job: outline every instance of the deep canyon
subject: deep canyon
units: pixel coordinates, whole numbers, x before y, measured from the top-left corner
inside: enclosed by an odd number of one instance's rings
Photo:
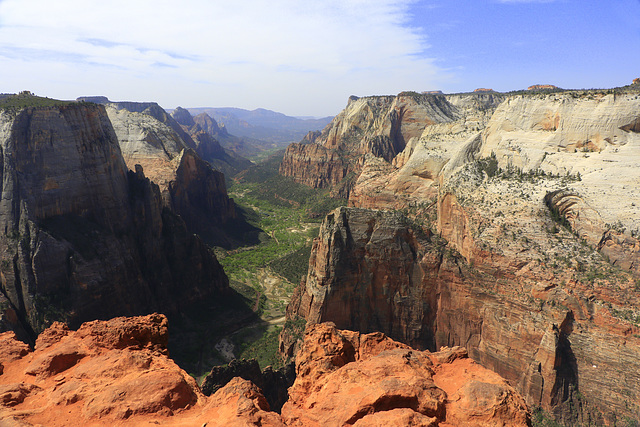
[[[295,360],[295,379],[274,370],[263,370],[260,387],[238,376],[204,394],[195,380],[168,357],[168,321],[211,299],[223,303],[240,299],[216,254],[234,254],[273,239],[247,220],[247,213],[227,194],[228,181],[255,166],[238,152],[242,144],[205,112],[195,117],[180,107],[170,114],[154,103],[112,102],[100,96],[65,102],[24,96],[33,106],[0,108],[0,159],[2,166],[0,213],[0,422],[9,425],[63,425],[68,414],[88,425],[123,424],[210,425],[531,425],[533,410],[548,414],[563,425],[629,425],[640,420],[640,256],[640,84],[602,90],[564,90],[547,86],[511,93],[483,92],[452,94],[404,92],[394,96],[350,97],[346,107],[324,129],[288,146],[278,166],[282,179],[320,190],[345,203],[324,217],[310,249],[307,270],[291,295],[278,345],[282,359]],[[266,383],[283,380],[276,412]],[[252,308],[258,314],[263,296],[259,291]],[[297,206],[283,192],[277,202]],[[250,309],[243,322],[256,321]]]

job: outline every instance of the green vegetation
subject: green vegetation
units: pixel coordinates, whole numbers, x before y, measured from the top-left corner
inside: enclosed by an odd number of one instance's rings
[[[249,359],[253,358],[257,360],[261,369],[271,365],[275,369],[281,368],[284,364],[278,353],[279,337],[282,327],[277,326],[271,329],[262,329],[263,335],[256,341],[250,342],[240,335],[237,339],[237,344],[238,348],[236,354],[238,359]]]
[[[42,97],[37,96],[27,91],[23,91],[16,95],[11,95],[0,99],[0,110],[17,111],[25,108],[34,107],[57,107],[67,105],[76,104],[76,101],[65,101]]]
[[[570,223],[565,216],[561,214],[556,206],[552,205],[549,198],[547,205],[550,212],[551,217],[554,222],[560,225],[566,229],[571,232],[572,228]],[[557,233],[558,229],[551,231]]]
[[[476,167],[479,172],[485,172],[489,179],[496,177],[500,179],[516,180],[520,182],[526,182],[537,183],[540,178],[552,178],[559,179],[564,184],[572,182],[580,182],[582,179],[580,173],[572,174],[568,172],[564,175],[559,174],[548,173],[541,169],[531,169],[525,173],[520,167],[508,166],[505,170],[499,167],[495,153],[492,153],[490,157],[478,159],[475,162]]]
[[[293,178],[280,176],[278,170],[284,151],[280,151],[262,163],[243,172],[234,178],[234,182],[230,185],[229,192],[238,200],[246,197],[259,200],[264,204],[289,208],[296,208],[303,209],[307,217],[313,221],[320,221],[329,211],[346,204],[346,200],[331,198],[328,190],[318,190],[294,182]]]
[[[262,292],[268,292],[260,282],[258,275],[260,269],[268,269],[286,281],[285,290],[289,296],[306,272],[312,239],[317,235],[319,223],[328,212],[341,205],[345,205],[345,200],[329,198],[328,191],[314,189],[295,183],[292,179],[280,176],[278,170],[283,151],[266,161],[239,174],[229,188],[229,193],[243,210],[248,221],[262,230],[261,243],[252,247],[229,251],[217,249],[217,254],[227,274],[232,281],[246,284]]]
[[[294,183],[292,179],[279,176],[278,171],[283,152],[237,175],[229,185],[228,192],[251,225],[260,229],[259,243],[252,246],[229,250],[213,248],[229,279],[231,287],[237,292],[237,302],[245,319],[227,319],[211,310],[206,303],[201,308],[201,313],[196,315],[203,320],[180,319],[176,327],[189,332],[190,336],[183,334],[185,342],[176,343],[170,351],[194,377],[201,378],[213,365],[225,363],[223,357],[214,347],[223,337],[232,342],[234,346],[233,353],[236,358],[256,358],[263,369],[267,364],[277,368],[283,365],[278,352],[279,334],[283,327],[292,328],[300,335],[304,332],[304,319],[283,325],[286,306],[295,288],[307,272],[312,240],[317,236],[320,222],[330,210],[345,204],[345,200],[330,198],[328,191],[313,189]],[[234,329],[229,327],[230,322],[238,326]]]
[[[564,427],[554,419],[552,415],[548,413],[539,407],[532,408],[532,426],[535,427]]]
[[[294,251],[280,258],[271,261],[268,265],[275,273],[283,277],[293,284],[298,284],[306,274],[308,269],[308,263],[311,253],[312,245],[309,244]],[[315,233],[317,236],[318,229],[312,229]]]
[[[496,156],[494,152],[492,152],[490,157],[476,160],[478,168],[482,171],[486,173],[489,178],[493,178],[497,174],[500,169],[498,167],[498,162]]]

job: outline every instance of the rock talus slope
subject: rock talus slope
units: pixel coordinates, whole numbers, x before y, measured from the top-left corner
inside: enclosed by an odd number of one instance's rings
[[[332,324],[315,325],[306,332],[302,350],[296,363],[297,377],[281,415],[271,411],[259,388],[249,381],[236,377],[209,397],[203,395],[195,381],[167,357],[168,323],[163,315],[153,314],[144,317],[115,319],[85,323],[76,331],[69,330],[63,323],[55,323],[40,335],[33,351],[9,332],[0,335],[0,424],[10,426],[67,426],[70,420],[82,425],[261,426],[397,425],[418,426],[527,426],[530,422],[530,414],[523,399],[503,379],[467,358],[465,349],[459,347],[432,353],[417,351],[377,333],[368,335],[336,329]]]
[[[392,160],[370,152],[359,158],[362,166],[348,200],[354,207],[401,210],[404,214],[352,209],[337,210],[327,217],[314,244],[308,274],[288,309],[289,318],[304,317],[309,323],[332,321],[339,327],[369,332],[379,330],[419,348],[465,345],[471,357],[509,380],[526,398],[528,403],[551,411],[565,423],[589,422],[612,425],[625,417],[635,417],[639,410],[638,370],[640,297],[637,284],[639,236],[637,183],[640,140],[635,124],[640,116],[640,94],[629,88],[609,91],[571,91],[498,96],[489,109],[465,95],[445,95],[445,99],[461,113],[442,121],[425,121],[421,136],[412,138]],[[381,124],[385,114],[373,115],[363,124],[357,121],[322,133],[344,135]],[[285,335],[283,351],[293,353],[293,340]],[[338,118],[354,108],[352,102]],[[354,139],[352,151],[362,146]]]
[[[141,170],[127,171],[116,136],[104,108],[97,105],[77,104],[59,107],[27,108],[16,112],[4,111],[0,114],[0,143],[2,167],[2,198],[0,202],[0,273],[2,284],[3,328],[24,328],[32,337],[53,320],[65,320],[76,326],[86,320],[162,310],[171,311],[196,298],[226,291],[229,283],[219,264],[200,240],[188,232],[183,221],[163,205],[158,187],[145,178]]]

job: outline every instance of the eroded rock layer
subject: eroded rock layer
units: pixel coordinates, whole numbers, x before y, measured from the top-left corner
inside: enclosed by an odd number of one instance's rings
[[[136,314],[158,310],[170,312],[198,298],[227,291],[228,282],[222,268],[200,240],[188,232],[183,220],[164,206],[158,187],[146,178],[140,168],[135,172],[127,171],[114,130],[103,107],[89,103],[48,108],[28,108],[15,112],[0,112],[0,147],[2,154],[2,198],[0,202],[0,259],[3,301],[3,328],[23,326],[32,336],[53,320],[65,320],[76,326],[84,320]]]
[[[369,154],[390,162],[408,146],[421,136],[426,127],[434,125],[460,124],[466,122],[482,122],[486,114],[494,109],[502,98],[502,94],[482,94],[451,96],[432,94],[402,93],[397,96],[382,96],[358,98],[354,97],[350,98],[348,106],[310,143],[292,144],[288,147],[280,167],[280,173],[285,176],[291,176],[298,182],[317,188],[324,188],[336,185],[345,178],[352,177],[351,182],[345,183],[349,191],[362,168],[364,156]]]
[[[106,107],[119,141],[126,164],[131,170],[135,170],[135,165],[141,165],[146,176],[159,186],[164,204],[183,218],[190,232],[199,234],[206,244],[229,247],[237,243],[237,239],[228,235],[227,231],[236,225],[241,228],[247,224],[236,224],[238,217],[233,200],[228,197],[224,176],[221,172],[212,169],[211,165],[202,159],[199,154],[214,154],[219,147],[224,156],[224,150],[207,134],[201,131],[193,133],[195,140],[169,115],[155,111],[159,106],[152,104],[148,107],[146,103],[109,103]]]
[[[296,363],[297,377],[281,415],[271,410],[260,389],[249,381],[236,377],[210,396],[203,395],[195,381],[166,356],[168,321],[163,315],[154,314],[143,317],[88,322],[74,332],[61,323],[55,323],[40,335],[33,351],[10,333],[0,333],[0,424],[11,426],[67,426],[70,420],[79,425],[98,426],[114,425],[133,426],[169,425],[176,426],[325,426],[331,425],[482,426],[527,426],[530,422],[530,414],[524,401],[503,379],[467,358],[464,348],[448,348],[436,353],[416,351],[379,333],[365,335],[356,332],[339,330],[330,324],[315,325],[307,331],[301,352]]]
[[[436,349],[442,346],[466,345],[472,358],[504,377],[524,395],[529,405],[553,410],[567,422],[613,423],[622,414],[632,415],[636,409],[628,405],[639,397],[640,365],[636,356],[640,350],[640,328],[615,318],[612,304],[637,306],[638,300],[628,296],[634,285],[622,275],[619,282],[587,282],[566,272],[544,268],[531,261],[515,259],[471,244],[476,220],[454,199],[442,203],[440,215],[455,223],[456,233],[466,229],[467,235],[454,244],[468,249],[472,265],[449,243],[425,230],[422,225],[400,213],[341,207],[326,218],[314,243],[308,274],[288,308],[288,319],[304,318],[308,323],[335,322],[337,327],[365,332],[381,331],[393,338],[419,348]],[[295,341],[285,337],[283,353],[294,354]]]

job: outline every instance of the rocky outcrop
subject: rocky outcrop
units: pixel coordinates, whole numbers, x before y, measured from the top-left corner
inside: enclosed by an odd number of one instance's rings
[[[317,325],[307,331],[303,348],[296,364],[298,374],[282,416],[271,410],[260,389],[249,381],[236,376],[210,396],[203,395],[193,378],[167,357],[168,323],[165,316],[154,314],[143,317],[115,319],[85,323],[75,332],[61,323],[55,323],[40,335],[33,351],[8,332],[0,336],[0,413],[0,424],[26,426],[36,425],[65,426],[72,420],[81,425],[200,425],[227,426],[372,425],[462,425],[477,426],[528,425],[530,416],[522,398],[500,377],[469,360],[463,348],[444,349],[437,353],[415,351],[380,334],[363,335],[355,332],[337,330],[332,324]]]
[[[236,228],[241,229],[250,228],[246,222],[238,217],[233,200],[228,197],[223,174],[212,169],[211,165],[202,159],[198,153],[214,155],[218,152],[223,159],[230,158],[214,139],[200,130],[194,134],[196,143],[171,116],[164,117],[165,122],[160,121],[146,109],[136,104],[132,106],[127,103],[121,108],[121,104],[107,104],[107,111],[116,131],[125,161],[130,169],[135,169],[135,165],[141,165],[145,175],[160,187],[164,204],[183,218],[190,232],[198,234],[207,244],[230,248],[238,245],[242,238],[229,232]],[[182,135],[174,130],[176,126],[181,129]]]
[[[390,162],[409,147],[413,147],[416,141],[428,127],[435,125],[445,126],[465,120],[471,110],[467,105],[474,103],[484,111],[492,111],[502,96],[498,94],[487,94],[469,95],[465,97],[408,93],[402,93],[397,96],[381,96],[350,99],[348,106],[322,132],[312,143],[293,144],[288,147],[280,167],[280,173],[285,176],[292,176],[297,182],[318,188],[328,187],[336,185],[341,181],[347,181],[347,196],[361,171],[367,154]]]
[[[547,84],[537,84],[528,87],[527,90],[533,91],[538,90],[554,90],[559,89],[558,87],[553,85]]]
[[[188,425],[235,425],[231,423],[249,422],[253,425],[283,425],[278,414],[270,412],[267,404],[257,387],[246,381],[236,379],[209,399],[204,396],[193,378],[183,371],[167,356],[168,322],[163,315],[154,314],[145,317],[113,319],[107,322],[97,321],[84,324],[76,331],[69,330],[64,324],[56,323],[40,335],[33,351],[20,349],[20,344],[5,333],[0,335],[0,342],[16,347],[19,351],[0,353],[0,362],[10,368],[0,376],[0,425],[28,425],[66,426],[71,418],[82,425],[151,425],[161,423]]]
[[[616,285],[622,288],[619,292],[608,282],[587,282],[577,276],[535,265],[535,261],[513,256],[505,244],[503,255],[484,248],[474,239],[478,218],[452,198],[446,211],[439,212],[450,219],[452,227],[447,236],[454,245],[432,235],[418,223],[398,213],[341,207],[327,217],[314,244],[307,277],[287,313],[291,320],[301,316],[311,324],[329,321],[336,323],[337,327],[365,332],[380,331],[413,347],[434,350],[442,346],[465,345],[472,358],[505,378],[524,395],[529,405],[545,407],[567,423],[580,421],[612,424],[617,417],[634,413],[629,404],[640,391],[634,386],[640,366],[633,355],[640,350],[639,328],[628,323],[621,324],[610,307],[638,306],[637,298],[628,296],[634,282],[620,277]],[[472,265],[455,248],[467,249]],[[570,253],[575,249],[568,246],[563,249]],[[523,248],[515,242],[513,250]]]
[[[336,329],[333,324],[318,324],[308,329],[305,335],[304,344],[296,359],[297,380],[289,390],[290,398],[281,411],[285,425],[299,426],[318,425],[412,425],[435,426],[441,425],[496,426],[506,425],[525,426],[530,424],[530,415],[524,401],[503,379],[468,359],[463,348],[443,349],[437,353],[421,352],[387,338],[381,333],[364,334]]]
[[[76,326],[82,321],[161,310],[172,312],[194,300],[208,295],[224,293],[228,288],[227,278],[215,258],[200,240],[188,232],[183,221],[171,211],[163,207],[158,187],[145,178],[140,168],[135,172],[127,171],[116,136],[104,108],[94,104],[78,104],[49,108],[26,108],[14,113],[0,112],[0,146],[2,154],[2,198],[0,202],[0,256],[2,291],[7,303],[3,307],[3,328],[25,328],[32,337],[53,320],[65,320]]]

